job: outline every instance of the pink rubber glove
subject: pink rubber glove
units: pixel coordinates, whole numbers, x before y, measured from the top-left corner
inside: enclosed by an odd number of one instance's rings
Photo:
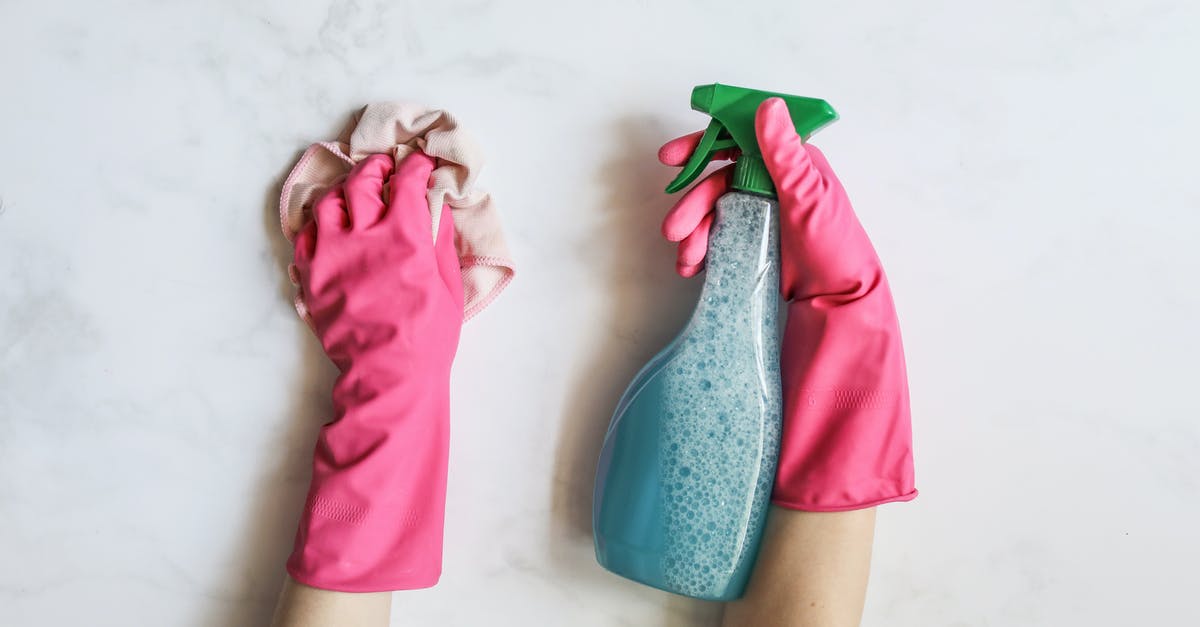
[[[900,332],[891,293],[877,254],[857,218],[845,192],[823,155],[797,135],[783,100],[769,98],[757,110],[756,131],[763,157],[777,188],[780,205],[781,291],[789,306],[781,357],[784,406],[781,450],[773,500],[778,506],[807,511],[844,511],[915,498],[908,386]],[[728,189],[729,166],[700,181],[675,205],[663,223],[664,236],[680,243],[677,269],[682,276],[692,276],[702,268],[714,201]],[[659,158],[668,165],[683,165],[699,140],[699,132],[670,141],[660,149]]]
[[[463,319],[462,285],[450,209],[442,210],[436,246],[425,192],[435,161],[416,152],[394,169],[391,155],[373,155],[359,162],[344,181],[337,184],[314,204],[314,218],[295,238],[295,270],[317,337],[340,372],[333,390],[334,420],[322,428],[314,455],[312,483],[287,570],[295,580],[313,587],[354,593],[432,587],[440,577],[448,447],[449,377]]]

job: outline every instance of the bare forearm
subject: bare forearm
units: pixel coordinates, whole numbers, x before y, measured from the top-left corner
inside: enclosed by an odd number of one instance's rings
[[[724,627],[856,627],[860,624],[868,578],[875,517],[875,508],[833,513],[796,511],[773,507],[769,516],[759,557],[745,596],[740,600],[727,604],[723,623]]]
[[[271,627],[326,627],[334,624],[343,627],[385,627],[389,623],[391,592],[349,593],[317,589],[297,582],[289,577],[286,582]]]

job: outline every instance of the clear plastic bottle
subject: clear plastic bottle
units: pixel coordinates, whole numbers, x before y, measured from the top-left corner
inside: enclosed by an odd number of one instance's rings
[[[605,439],[598,472],[593,524],[597,557],[601,564],[618,574],[664,590],[702,599],[728,600],[740,597],[753,567],[769,501],[778,454],[781,407],[779,375],[779,275],[778,204],[773,198],[733,191],[719,198],[707,255],[705,283],[693,316],[678,337],[641,370],[621,399]]]

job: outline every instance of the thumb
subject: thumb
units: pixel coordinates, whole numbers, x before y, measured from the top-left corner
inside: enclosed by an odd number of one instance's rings
[[[785,102],[779,98],[769,98],[758,106],[755,122],[756,134],[764,162],[775,184],[781,202],[788,200],[797,201],[810,195],[814,189],[822,184],[823,178],[819,170],[812,161],[802,139],[797,133]]]

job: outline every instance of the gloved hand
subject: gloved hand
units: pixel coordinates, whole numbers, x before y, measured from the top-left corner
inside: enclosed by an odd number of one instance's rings
[[[314,454],[312,483],[287,568],[292,578],[311,587],[360,593],[434,586],[440,576],[448,447],[449,377],[463,319],[463,297],[451,210],[442,210],[436,244],[425,193],[435,161],[422,153],[413,153],[394,168],[392,156],[380,154],[367,157],[314,204],[314,217],[295,238],[294,266],[315,334],[340,372],[333,389],[334,419],[322,428]]]
[[[864,508],[892,501],[907,501],[915,497],[908,387],[899,327],[891,294],[880,262],[841,185],[821,152],[798,137],[782,99],[767,99],[756,112],[756,132],[763,158],[776,186],[780,205],[781,293],[788,302],[788,318],[782,347],[781,368],[784,398],[782,443],[773,500],[782,507],[810,511],[840,511]],[[715,200],[728,190],[730,165],[702,180],[682,197],[663,222],[663,234],[679,244],[677,271],[687,278],[702,269]],[[661,162],[676,166],[684,164],[701,136],[699,132],[670,141],[658,151]]]

